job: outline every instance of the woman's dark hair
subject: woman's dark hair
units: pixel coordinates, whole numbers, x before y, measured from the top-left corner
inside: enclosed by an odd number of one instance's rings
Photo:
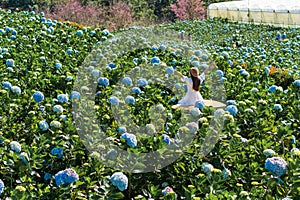
[[[191,77],[193,84],[193,88],[195,91],[199,91],[200,83],[200,79],[198,77],[194,77],[192,74]]]

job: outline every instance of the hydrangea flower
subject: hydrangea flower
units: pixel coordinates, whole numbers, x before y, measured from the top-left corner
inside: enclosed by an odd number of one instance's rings
[[[70,95],[70,100],[76,99],[80,99],[80,95],[81,96],[79,92],[75,91],[72,91]]]
[[[39,128],[44,131],[48,130],[49,126],[47,122],[45,121],[47,120],[43,120],[39,122]]]
[[[169,67],[166,69],[166,73],[170,75],[174,74],[174,68],[173,67]]]
[[[114,106],[119,105],[119,99],[115,96],[113,96],[108,99],[110,104]]]
[[[201,113],[199,109],[194,107],[195,108],[191,108],[189,111],[190,114],[195,117],[198,117]]]
[[[130,85],[132,84],[132,79],[129,77],[124,77],[122,81],[123,84]]]
[[[141,87],[145,87],[148,83],[146,79],[139,79],[138,82],[138,86]]]
[[[12,86],[11,89],[12,92],[18,95],[21,94],[21,90],[20,87],[16,86]]]
[[[199,100],[195,102],[195,107],[199,108],[201,111],[205,106],[205,105],[203,101],[201,100]]]
[[[275,85],[271,85],[273,86],[269,87],[268,91],[271,93],[276,92],[277,86]]]
[[[112,184],[121,191],[123,191],[127,189],[128,185],[128,179],[126,175],[125,175],[121,172],[116,172],[109,178],[111,179],[109,179]]]
[[[2,180],[1,178],[0,181],[0,195],[3,191],[5,186],[3,181]]]
[[[162,136],[163,138],[163,142],[167,144],[168,146],[171,142],[170,137],[168,135],[164,134]]]
[[[60,63],[55,63],[55,65],[54,65],[56,69],[61,69],[62,68],[62,64]]]
[[[121,136],[121,138],[125,139],[128,145],[133,148],[137,146],[137,140],[135,135],[133,134],[127,133],[123,133]]]
[[[74,170],[70,168],[60,171],[54,176],[56,184],[60,187],[60,186],[65,184],[69,184],[73,182],[77,182],[75,181],[79,180],[79,177],[75,170]]]
[[[112,69],[115,69],[116,68],[116,64],[114,63],[109,63],[108,66],[109,67]]]
[[[225,168],[222,170],[223,178],[223,179],[227,179],[230,175],[231,177],[231,171]]]
[[[34,101],[38,103],[44,100],[44,96],[42,92],[38,91],[36,91],[33,95],[33,97]]]
[[[119,134],[123,134],[123,133],[127,132],[127,131],[126,127],[118,127],[118,129],[117,129]]]
[[[22,152],[20,155],[20,158],[24,164],[28,164],[29,158],[27,153],[26,152]]]
[[[191,132],[195,132],[198,131],[199,128],[197,123],[193,122],[189,122],[191,123],[187,123],[186,126]]]
[[[279,104],[275,104],[274,107],[274,109],[280,112],[284,111],[283,110],[282,106]]]
[[[234,105],[230,105],[226,107],[225,110],[226,111],[228,111],[231,115],[235,116],[237,114],[238,110],[236,106]]]
[[[176,89],[180,89],[181,87],[182,86],[178,83],[176,83],[175,86]]]
[[[273,175],[278,176],[278,177],[286,173],[286,170],[287,164],[285,160],[279,157],[274,157],[266,159],[265,164],[265,169],[273,173]]]
[[[151,63],[153,64],[158,63],[159,64],[160,63],[160,59],[158,57],[154,57],[152,58],[151,59]]]
[[[134,97],[129,95],[129,97],[128,95],[125,99],[125,102],[128,104],[134,104],[135,102],[135,98]]]
[[[65,94],[59,94],[57,97],[58,101],[61,103],[67,103],[68,101],[68,96]]]
[[[109,80],[108,79],[104,77],[100,77],[98,80],[98,84],[106,86],[109,86]]]
[[[105,28],[102,32],[103,35],[109,35],[111,33],[106,29]]]
[[[96,69],[93,69],[91,73],[92,73],[92,76],[97,77],[100,75],[100,71]]]
[[[222,72],[224,71],[218,70],[215,72],[221,77],[219,78],[223,77],[224,73]]]
[[[81,30],[77,30],[76,35],[80,36],[83,35],[83,31]]]
[[[9,89],[10,90],[12,86],[10,82],[6,81],[4,81],[3,84],[3,89]]]
[[[132,89],[132,93],[133,92],[139,95],[141,92],[140,88],[138,87],[133,87]]]
[[[263,154],[268,157],[270,157],[274,155],[275,153],[276,152],[271,149],[267,149],[263,151]]]
[[[63,157],[63,149],[61,148],[56,148],[56,147],[52,149],[51,152],[52,155],[55,156],[57,155],[57,158],[60,159]]]
[[[53,111],[57,113],[62,113],[64,109],[63,108],[61,105],[57,105],[53,106]]]
[[[111,160],[115,160],[118,154],[116,150],[114,149],[110,149],[112,150],[109,150],[106,156],[106,158]]]
[[[49,173],[46,173],[44,176],[44,180],[47,181],[51,179],[52,177],[53,176]]]
[[[50,126],[56,128],[60,128],[61,127],[61,123],[58,121],[54,120],[50,122]]]
[[[73,50],[69,48],[69,49],[66,50],[66,53],[70,55],[71,54],[73,53]]]
[[[10,142],[10,148],[14,151],[18,153],[21,152],[21,147],[20,143],[17,142],[17,141],[14,141]]]
[[[162,194],[165,196],[170,193],[175,193],[173,189],[170,187],[169,186],[165,187],[162,191]]]
[[[59,118],[63,120],[61,121],[66,121],[67,119],[67,115],[60,115]]]
[[[15,65],[15,63],[13,59],[7,59],[6,61],[6,65],[9,67],[14,67]]]
[[[295,80],[293,83],[295,86],[300,87],[300,80]]]
[[[226,103],[227,107],[229,105],[236,105],[236,101],[234,100],[227,100]]]
[[[258,89],[254,87],[254,88],[251,89],[252,94],[253,93],[257,93],[259,90]]]
[[[203,164],[202,162],[201,168],[204,173],[210,174],[213,170],[214,169],[213,165],[210,164],[206,162],[204,162]]]
[[[191,63],[193,67],[200,67],[200,65],[199,61],[195,60],[194,59]]]

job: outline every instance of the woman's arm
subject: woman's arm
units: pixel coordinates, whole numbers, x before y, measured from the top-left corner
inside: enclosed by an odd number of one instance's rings
[[[179,76],[183,79],[184,79],[184,75],[183,75],[179,72],[176,70],[174,70],[174,73]]]

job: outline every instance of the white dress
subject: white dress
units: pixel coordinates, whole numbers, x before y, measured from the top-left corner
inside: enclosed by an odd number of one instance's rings
[[[200,100],[203,101],[203,97],[201,95],[199,91],[197,91],[193,90],[193,84],[192,79],[185,76],[184,77],[182,80],[182,81],[186,82],[187,86],[187,92],[186,94],[178,103],[179,106],[194,106],[196,101]],[[200,80],[200,84],[204,81],[205,77],[205,74],[203,73],[198,77]]]

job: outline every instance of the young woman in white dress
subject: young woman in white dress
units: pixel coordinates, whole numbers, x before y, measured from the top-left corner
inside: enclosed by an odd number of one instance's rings
[[[212,66],[216,66],[216,62],[212,62],[210,66],[205,69],[199,77],[199,72],[198,68],[194,67],[191,68],[189,73],[190,77],[191,78],[188,77],[183,75],[175,69],[175,74],[181,77],[182,81],[186,82],[187,86],[187,92],[185,96],[179,101],[177,105],[173,105],[172,108],[175,109],[180,107],[184,107],[195,106],[196,101],[200,100],[203,101],[204,101],[199,91],[200,85],[205,79],[205,75]]]

